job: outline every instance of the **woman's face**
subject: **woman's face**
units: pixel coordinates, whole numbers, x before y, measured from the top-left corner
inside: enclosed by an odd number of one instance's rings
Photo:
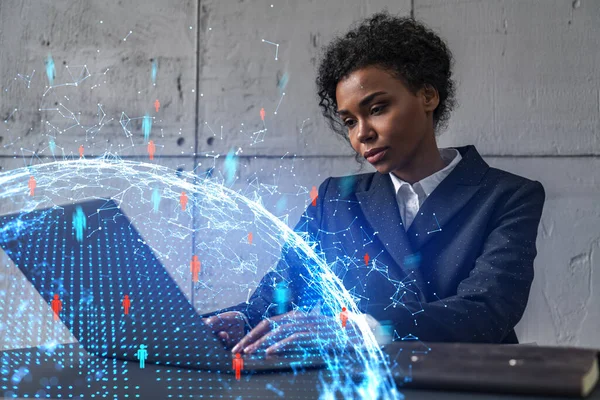
[[[382,69],[374,66],[370,66],[356,71],[338,83],[336,90],[336,97],[339,115],[347,129],[352,147],[358,153],[364,156],[366,152],[373,149],[386,148],[375,160],[365,157],[381,174],[417,168],[415,158],[422,158],[427,152],[424,147],[435,146],[435,137],[433,131],[433,113],[439,102],[437,91],[431,87],[421,90],[414,96],[403,83]],[[372,96],[379,92],[384,92],[376,96]]]

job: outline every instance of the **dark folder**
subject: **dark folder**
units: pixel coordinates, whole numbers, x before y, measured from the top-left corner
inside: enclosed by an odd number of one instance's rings
[[[592,392],[598,380],[599,350],[568,347],[552,347],[529,345],[503,345],[452,343],[425,343],[414,341],[399,341],[385,347],[385,352],[390,355],[390,364],[393,376],[399,387],[504,393],[576,397],[585,397]]]

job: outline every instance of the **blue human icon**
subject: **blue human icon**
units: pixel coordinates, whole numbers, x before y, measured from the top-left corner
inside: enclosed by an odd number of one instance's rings
[[[156,81],[158,68],[158,64],[156,60],[153,60],[152,63],[152,71],[151,76],[153,85],[156,85]]]
[[[275,302],[277,305],[277,314],[282,314],[286,312],[290,296],[289,293],[288,283],[285,281],[281,281],[277,283],[275,291]]]
[[[278,84],[279,94],[281,96],[285,90],[286,87],[289,80],[289,73],[286,71],[280,80]]]
[[[55,78],[56,73],[54,61],[51,55],[48,55],[48,57],[45,62],[47,77],[48,77],[49,85],[52,86]]]
[[[148,351],[145,349],[148,347],[143,344],[141,344],[139,349],[137,351],[136,356],[139,360],[140,364],[140,368],[145,368],[145,360],[147,359],[148,355]]]
[[[275,206],[275,209],[277,213],[282,213],[286,210],[287,204],[287,200],[285,196],[285,195],[278,200]]]
[[[156,188],[154,188],[151,199],[151,201],[153,205],[153,210],[154,212],[158,212],[159,210],[159,205],[161,200],[161,196],[158,189]]]
[[[380,325],[376,329],[374,333],[376,339],[379,344],[387,344],[391,343],[393,339],[394,331],[392,321],[388,320],[380,321]]]
[[[354,176],[350,175],[350,176],[343,177],[341,180],[341,196],[344,198],[348,197],[353,191],[355,185],[356,179]]]
[[[143,117],[142,126],[142,130],[144,134],[145,141],[148,142],[152,127],[152,118],[147,114]]]
[[[86,217],[81,207],[77,206],[75,211],[73,214],[73,228],[75,231],[76,239],[79,243],[83,241],[83,235],[84,231],[87,227]]]
[[[56,144],[53,139],[50,139],[49,144],[49,148],[53,156],[55,155]]]
[[[226,184],[231,186],[234,182],[236,173],[238,165],[238,160],[232,148],[228,153],[226,157],[224,166],[226,177]]]

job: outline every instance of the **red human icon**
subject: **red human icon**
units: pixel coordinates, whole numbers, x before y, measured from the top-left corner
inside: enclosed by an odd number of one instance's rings
[[[251,245],[252,244],[253,236],[252,232],[249,232],[248,235],[248,243]]]
[[[80,158],[83,158],[84,154],[84,147],[85,146],[81,145],[80,144],[79,151]]]
[[[154,103],[154,106],[157,113],[158,113],[158,112],[160,108],[160,103],[158,99],[156,99]]]
[[[310,193],[311,198],[312,202],[312,206],[316,206],[316,202],[318,197],[318,192],[316,186],[313,186],[313,187]]]
[[[340,314],[340,318],[342,325],[343,329],[344,327],[345,329],[348,318],[348,312],[346,308],[347,307],[342,307],[342,311]]]
[[[235,357],[233,360],[232,367],[235,371],[235,377],[238,382],[241,378],[241,372],[243,369],[243,360],[240,353],[236,353]]]
[[[59,296],[58,294],[54,294],[54,298],[51,302],[51,307],[53,311],[55,321],[59,319],[59,313],[62,309],[62,302],[63,301],[59,300]]]
[[[265,116],[265,112],[264,108],[261,108],[260,113],[261,120],[264,122]]]
[[[127,315],[129,314],[129,309],[131,305],[131,302],[128,295],[125,295],[123,300],[122,303],[122,304],[124,308],[124,314]]]
[[[192,281],[194,282],[198,282],[199,278],[199,274],[201,269],[201,263],[198,259],[198,255],[194,255],[190,264],[191,271],[192,275]]]
[[[367,252],[364,257],[364,261],[366,266],[368,266],[370,258]]]
[[[154,140],[150,140],[147,147],[148,152],[150,160],[153,160],[156,149],[155,145],[153,141]]]
[[[33,175],[29,179],[28,186],[30,190],[30,196],[34,196],[34,192],[36,187],[36,181]]]
[[[188,197],[185,192],[182,191],[180,198],[180,204],[183,212],[184,210],[185,212],[188,201]]]

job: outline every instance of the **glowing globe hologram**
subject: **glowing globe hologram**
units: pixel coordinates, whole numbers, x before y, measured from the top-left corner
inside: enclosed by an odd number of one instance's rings
[[[351,313],[359,313],[351,295],[319,254],[315,253],[316,246],[307,232],[295,232],[261,206],[259,189],[245,196],[227,187],[220,178],[202,178],[192,173],[176,171],[162,166],[125,160],[108,154],[100,158],[71,161],[59,161],[22,168],[0,174],[0,208],[3,214],[19,212],[25,215],[41,209],[60,210],[63,205],[96,200],[113,201],[140,233],[143,242],[160,261],[171,278],[200,315],[240,304],[252,307],[250,295],[269,271],[280,280],[273,285],[279,289],[263,317],[267,319],[284,311],[280,304],[288,299],[282,279],[286,276],[276,274],[292,263],[302,264],[303,278],[310,288],[310,299],[319,301],[296,304],[292,299],[287,309],[305,313],[328,313],[336,318],[344,306]],[[322,342],[317,331],[311,337],[329,366],[321,380],[321,398],[333,398],[340,393],[345,397],[397,398],[398,394],[388,369],[387,362],[365,320],[357,319],[332,337],[328,337]],[[12,287],[0,297],[1,307],[19,311],[19,318],[9,318],[6,324],[12,327],[6,339],[7,343],[22,344],[18,335],[37,335],[41,338],[51,338],[57,329],[49,304],[39,297],[37,306],[20,307],[22,301],[33,302],[18,296],[29,283],[21,280],[21,286]],[[83,219],[82,214],[73,214],[73,235],[80,239],[82,248],[99,236],[103,225]],[[0,240],[9,240],[25,229],[44,230],[41,221],[24,217],[8,226],[0,226]],[[114,292],[115,312],[123,318],[123,293]],[[162,302],[161,309],[172,317],[179,310],[169,308],[169,299],[155,299]],[[360,351],[350,352],[344,350],[356,337],[360,338]],[[129,317],[136,318],[136,297],[131,293]],[[201,343],[187,342],[191,351],[201,351]],[[36,178],[35,194],[31,195],[30,176]],[[47,243],[38,243],[43,249],[52,246],[50,234]],[[68,293],[70,282],[57,282]],[[68,301],[64,302],[61,314],[68,313]],[[12,365],[11,376],[22,366]],[[137,283],[152,277],[137,276]],[[134,273],[143,275],[143,269],[137,267]],[[51,346],[56,342],[38,343],[33,344]],[[185,193],[186,205],[182,207],[182,193]],[[106,251],[115,246],[120,243],[109,243]],[[108,310],[95,310],[100,314],[114,311]],[[93,308],[94,295],[88,297]],[[185,319],[182,314],[181,325],[185,328]],[[110,334],[110,330],[103,330],[102,335]],[[359,379],[353,371],[361,371]],[[56,267],[43,264],[41,268]]]

